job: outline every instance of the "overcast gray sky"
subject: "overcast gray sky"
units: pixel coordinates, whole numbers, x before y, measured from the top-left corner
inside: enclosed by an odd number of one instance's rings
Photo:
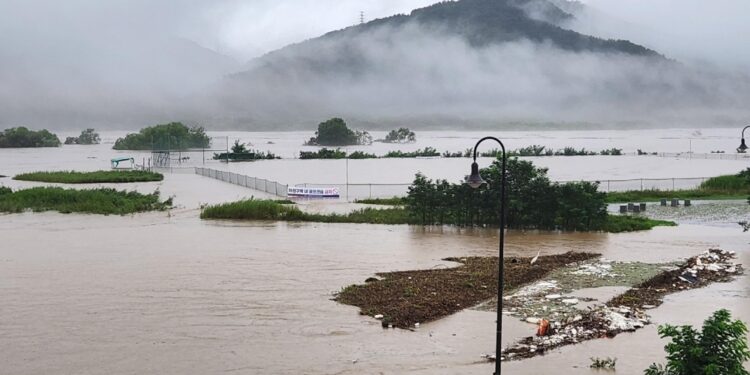
[[[408,13],[411,9],[432,4],[433,0],[161,0],[2,0],[0,4],[0,30],[2,43],[22,43],[36,40],[40,37],[53,36],[62,49],[71,45],[76,47],[168,36],[181,36],[242,61],[283,46],[357,23],[360,11],[364,11],[367,20],[399,13]],[[750,51],[744,38],[750,34],[750,0],[585,0],[584,2],[621,23],[590,26],[589,30],[613,36],[633,37],[680,57],[702,59],[715,62],[750,63]]]

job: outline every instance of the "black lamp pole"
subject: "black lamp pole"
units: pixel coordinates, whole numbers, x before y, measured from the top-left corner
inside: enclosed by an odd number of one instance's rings
[[[745,153],[748,148],[748,147],[746,144],[744,134],[745,134],[745,130],[747,130],[750,126],[745,126],[747,127],[743,128],[742,134],[741,145],[737,148],[737,152],[740,153]]]
[[[478,141],[474,148],[473,161],[471,168],[471,174],[466,178],[466,183],[473,188],[480,188],[485,182],[480,175],[478,165],[476,161],[477,157],[477,150],[479,145],[486,140],[494,140],[499,144],[502,150],[501,190],[500,197],[500,210],[499,249],[498,270],[499,276],[498,281],[497,300],[497,317],[495,367],[495,375],[501,375],[501,351],[503,296],[504,272],[504,243],[505,225],[506,163],[507,159],[504,145],[498,138],[492,137],[484,137]]]

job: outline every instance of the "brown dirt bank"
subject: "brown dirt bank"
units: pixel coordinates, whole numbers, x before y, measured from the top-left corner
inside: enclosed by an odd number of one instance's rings
[[[487,300],[497,295],[497,276],[498,257],[468,257],[466,258],[448,258],[444,260],[461,263],[459,267],[451,268],[381,273],[376,274],[382,279],[370,279],[364,285],[350,285],[336,295],[335,300],[341,303],[360,307],[360,314],[381,318],[384,327],[411,328],[417,323],[422,323],[438,319]],[[525,284],[542,279],[552,271],[570,264],[585,261],[599,256],[599,254],[571,252],[559,255],[540,256],[535,264],[530,264],[531,258],[504,258],[504,291],[512,290]]]

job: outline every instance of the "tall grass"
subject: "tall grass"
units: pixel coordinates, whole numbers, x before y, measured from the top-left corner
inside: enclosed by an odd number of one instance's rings
[[[750,192],[750,177],[746,174],[749,172],[742,172],[735,175],[727,175],[710,178],[702,183],[697,189],[681,190],[653,190],[614,192],[607,193],[606,199],[608,203],[632,202],[639,201],[643,202],[674,198],[683,199],[745,199]]]
[[[704,190],[708,190],[728,192],[742,192],[747,193],[750,186],[750,181],[746,177],[739,175],[727,175],[710,178],[701,184],[700,188]]]
[[[621,215],[608,215],[607,221],[605,225],[604,231],[610,233],[632,232],[635,231],[649,230],[657,226],[676,226],[677,224],[671,221],[658,220],[650,219],[645,217]]]
[[[57,211],[63,213],[88,213],[109,215],[114,214],[122,215],[132,213],[168,209],[172,204],[171,199],[160,203],[158,191],[152,194],[143,194],[136,192],[118,191],[114,189],[95,189],[85,190],[65,189],[58,187],[37,187],[13,192],[0,191],[0,212],[17,213],[28,211],[40,212],[47,211]]]
[[[52,172],[38,172],[19,174],[14,177],[15,180],[55,183],[77,184],[100,183],[126,183],[139,182],[162,181],[164,177],[161,173],[145,171],[103,171],[87,172],[65,171],[54,171]]]
[[[251,200],[241,201],[210,206],[203,210],[200,217],[204,219],[255,220],[288,221],[334,223],[386,224],[390,225],[409,224],[416,225],[419,221],[411,215],[407,208],[397,207],[384,209],[368,208],[358,210],[345,214],[321,214],[307,213],[294,206],[283,205],[271,200]],[[638,217],[610,215],[603,230],[612,233],[646,230],[661,225],[672,226],[677,224],[672,222],[655,220]]]
[[[295,206],[284,205],[274,201],[249,199],[241,201],[210,206],[203,210],[200,217],[204,219],[262,220],[319,222],[330,223],[361,223],[384,224],[410,224],[410,219],[406,210],[399,208],[381,210],[370,208],[359,210],[346,214],[317,214],[304,212]]]

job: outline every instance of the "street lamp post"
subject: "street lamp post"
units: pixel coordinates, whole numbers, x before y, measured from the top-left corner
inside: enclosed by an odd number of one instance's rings
[[[748,148],[748,147],[746,144],[744,134],[745,134],[745,130],[747,130],[750,126],[745,126],[747,127],[743,128],[742,134],[741,145],[737,148],[737,152],[740,153],[745,153]]]
[[[477,142],[474,148],[473,158],[473,162],[471,166],[471,173],[466,179],[466,183],[473,188],[477,189],[485,183],[480,174],[478,165],[476,161],[477,157],[477,150],[480,144],[487,140],[494,140],[500,145],[502,152],[501,187],[500,197],[499,244],[498,275],[497,296],[496,349],[495,360],[495,375],[501,375],[501,351],[503,296],[504,272],[504,257],[505,213],[506,208],[505,204],[506,188],[506,165],[507,159],[504,145],[498,138],[492,137],[484,137]]]

